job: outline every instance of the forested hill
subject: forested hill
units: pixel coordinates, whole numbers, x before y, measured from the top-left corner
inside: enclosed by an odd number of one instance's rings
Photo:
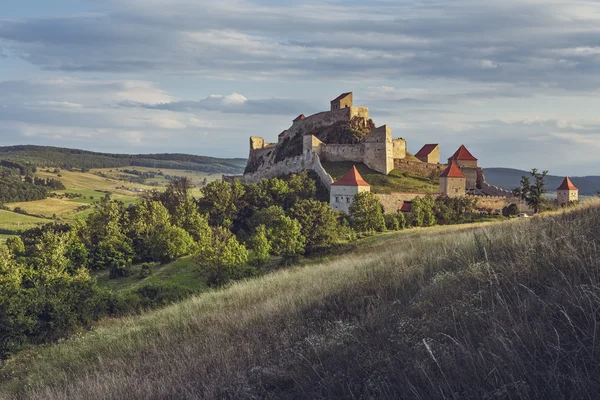
[[[517,169],[503,168],[484,168],[484,172],[487,182],[492,185],[500,187],[507,190],[511,190],[519,186],[522,175],[529,175],[529,172]],[[584,176],[580,177],[570,177],[571,181],[579,190],[581,195],[596,195],[600,188],[600,176]],[[545,180],[546,186],[548,190],[553,191],[560,185],[565,176],[560,176],[548,175]]]
[[[0,160],[11,162],[22,165],[29,164],[40,167],[77,168],[87,169],[94,168],[115,168],[129,166],[138,166],[156,168],[183,169],[203,172],[233,174],[242,173],[246,165],[246,159],[226,159],[184,154],[117,154],[101,153],[82,150],[46,146],[24,145],[0,147]]]

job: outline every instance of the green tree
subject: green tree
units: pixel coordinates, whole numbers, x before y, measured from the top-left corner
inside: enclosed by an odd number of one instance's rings
[[[308,172],[305,170],[297,174],[291,174],[287,181],[288,191],[287,199],[285,207],[288,209],[294,206],[298,201],[303,200],[316,199],[316,185],[314,180],[309,177]]]
[[[211,241],[211,245],[199,250],[195,257],[198,264],[206,273],[209,283],[215,285],[222,285],[234,279],[238,279],[244,277],[249,271],[246,266],[248,262],[248,251],[243,245],[239,243],[234,235],[227,229],[223,227],[218,227],[213,230]]]
[[[339,236],[339,216],[327,203],[314,200],[298,200],[290,211],[290,216],[301,223],[301,234],[306,238],[306,248],[309,250],[319,247],[326,247],[335,243]]]
[[[25,255],[25,246],[23,240],[18,236],[14,236],[6,239],[6,245],[10,251],[14,256],[21,256]]]
[[[513,189],[513,194],[526,202],[527,205],[532,208],[535,215],[543,207],[547,200],[543,197],[546,192],[544,179],[549,171],[545,170],[540,173],[535,168],[530,171],[530,176],[522,176],[519,188]]]
[[[352,227],[358,232],[368,232],[370,231],[381,232],[385,230],[385,223],[383,215],[383,208],[381,203],[372,192],[363,192],[355,194],[353,203],[350,206],[349,211]]]
[[[187,231],[182,228],[168,224],[160,227],[154,234],[151,242],[152,248],[152,254],[154,259],[163,262],[167,262],[192,253],[197,249],[197,245]]]
[[[271,253],[278,256],[291,257],[303,253],[305,247],[306,239],[302,234],[301,229],[301,225],[298,221],[287,216],[281,206],[272,206],[265,209],[257,211],[251,219],[251,226],[255,228],[261,225],[266,226],[266,234],[271,246]]]
[[[201,208],[208,213],[209,224],[214,227],[223,226],[229,227],[228,225],[237,218],[238,212],[243,206],[241,203],[243,201],[245,192],[244,186],[239,182],[230,183],[219,181],[214,181],[205,186],[201,190],[203,195],[200,201]]]
[[[409,214],[408,220],[410,225],[416,227],[426,227],[435,225],[436,221],[435,217],[434,210],[435,203],[432,197],[428,195],[427,197],[421,198],[418,197],[413,200],[411,204],[411,210]]]
[[[256,267],[262,266],[270,260],[271,244],[267,237],[267,231],[265,225],[261,225],[256,228],[254,235],[250,238],[249,243],[249,249],[251,250],[250,257],[250,264]]]
[[[406,221],[403,213],[398,212],[391,214],[384,214],[384,218],[386,226],[386,230],[395,231],[401,230],[405,228]]]

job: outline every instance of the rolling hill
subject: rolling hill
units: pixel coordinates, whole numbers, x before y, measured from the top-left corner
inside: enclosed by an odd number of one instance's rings
[[[529,175],[529,171],[507,168],[484,168],[484,172],[487,182],[492,185],[508,190],[518,187],[522,176]],[[581,177],[569,177],[573,183],[579,190],[581,195],[596,195],[600,188],[600,176],[585,176]],[[548,191],[554,191],[560,185],[565,176],[558,176],[548,175],[545,180]]]
[[[600,384],[597,333],[600,292],[599,204],[594,202],[585,207],[526,220],[514,220],[492,225],[439,227],[388,234],[358,242],[355,250],[309,265],[277,271],[261,278],[239,282],[220,290],[211,290],[176,304],[135,317],[104,320],[92,331],[61,342],[24,351],[7,360],[0,369],[0,397],[8,399],[160,399],[165,398],[308,399],[397,398],[416,399],[477,399],[594,398]]]
[[[171,153],[159,154],[115,154],[94,152],[82,150],[46,146],[24,145],[0,147],[0,160],[20,164],[29,164],[41,167],[74,168],[82,169],[101,168],[115,168],[133,166],[156,168],[179,169],[214,173],[235,174],[242,173],[246,165],[246,159],[226,159],[184,154]]]

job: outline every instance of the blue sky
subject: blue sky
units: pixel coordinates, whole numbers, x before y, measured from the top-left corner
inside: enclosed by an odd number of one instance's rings
[[[549,169],[555,175],[600,175],[598,156],[600,149],[600,1],[505,0],[499,1],[463,0],[326,1],[302,2],[223,0],[216,2],[189,0],[99,0],[78,1],[4,0],[0,5],[0,145],[41,144],[117,152],[183,152],[223,157],[246,157],[249,136],[256,135],[275,141],[278,133],[289,127],[294,116],[328,109],[330,100],[342,92],[353,91],[356,104],[369,107],[376,125],[390,124],[395,137],[405,137],[413,154],[425,143],[441,143],[442,157],[447,157],[463,142],[484,166]]]

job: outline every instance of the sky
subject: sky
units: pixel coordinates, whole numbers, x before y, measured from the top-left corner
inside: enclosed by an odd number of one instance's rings
[[[395,137],[404,137],[412,154],[426,143],[439,143],[445,159],[464,143],[484,167],[539,168],[557,175],[600,175],[600,1],[554,0],[385,0],[369,1],[323,0],[311,2],[262,0],[167,0],[3,0],[0,4],[0,145],[35,144],[124,153],[179,152],[219,157],[248,157],[248,136],[261,136],[272,142],[300,112],[307,115],[329,109],[329,101],[343,92],[353,91],[355,105],[368,107],[376,125],[389,124]]]

